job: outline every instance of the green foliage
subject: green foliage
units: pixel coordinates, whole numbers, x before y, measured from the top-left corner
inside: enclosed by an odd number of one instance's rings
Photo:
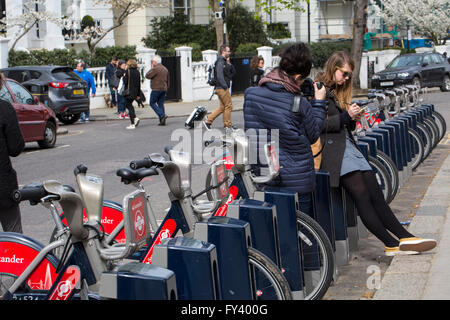
[[[146,47],[156,49],[158,54],[163,55],[170,51],[169,49],[175,45],[173,44],[181,44],[196,43],[200,46],[200,50],[205,50],[217,47],[216,46],[216,39],[214,26],[212,24],[208,25],[196,25],[190,24],[188,18],[182,14],[175,14],[174,17],[170,16],[155,18],[151,19],[152,31],[147,37],[142,39]]]
[[[255,19],[255,15],[239,3],[235,7],[231,8],[227,11],[226,20],[230,48],[232,52],[237,50],[237,49],[240,44],[257,43],[261,46],[270,44],[264,29],[264,25],[261,20]]]
[[[81,28],[84,29],[87,27],[91,27],[95,26],[95,22],[92,16],[88,15],[86,15],[82,18],[81,23]]]
[[[245,44],[240,44],[237,48],[234,53],[234,55],[239,57],[242,56],[253,56],[258,54],[257,49],[259,47],[261,47],[261,45],[257,43],[243,43]]]
[[[49,64],[75,67],[78,60],[85,61],[88,67],[100,67],[105,66],[110,62],[112,57],[115,56],[121,59],[127,60],[132,58],[135,59],[137,54],[135,46],[128,46],[124,47],[116,46],[109,46],[111,47],[97,48],[93,57],[85,49],[78,53],[73,49],[68,50],[64,49],[45,50],[33,50],[29,53],[22,51],[9,50],[8,62],[9,66],[40,65],[49,65]]]
[[[317,42],[308,44],[311,52],[312,57],[313,67],[318,68],[323,68],[326,62],[333,52],[338,51],[346,51],[350,53],[351,51],[352,41],[347,41],[327,42]],[[294,43],[285,43],[274,47],[273,52],[273,56],[278,55],[286,48]]]
[[[291,34],[289,30],[287,29],[285,24],[281,23],[272,23],[267,25],[267,32],[270,38],[274,39],[278,39],[291,38]]]

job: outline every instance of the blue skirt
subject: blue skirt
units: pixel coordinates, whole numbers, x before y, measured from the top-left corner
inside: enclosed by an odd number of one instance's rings
[[[365,158],[355,145],[346,131],[346,146],[342,162],[340,176],[342,176],[348,173],[355,171],[362,171],[373,170],[369,164]]]

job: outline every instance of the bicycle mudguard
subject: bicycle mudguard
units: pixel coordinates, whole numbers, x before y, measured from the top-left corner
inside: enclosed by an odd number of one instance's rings
[[[0,273],[20,276],[23,272],[35,258],[44,247],[44,246],[35,240],[27,236],[16,233],[6,232],[4,233],[0,233]],[[50,253],[37,267],[27,280],[26,283],[30,290],[49,290],[57,277],[57,275],[55,271],[58,264],[58,259]]]

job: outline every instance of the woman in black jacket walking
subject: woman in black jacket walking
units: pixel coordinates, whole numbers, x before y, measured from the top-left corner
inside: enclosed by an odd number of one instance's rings
[[[21,216],[18,204],[13,201],[12,196],[12,192],[18,188],[17,175],[11,164],[10,156],[15,157],[21,153],[24,147],[24,140],[19,125],[16,112],[12,105],[8,102],[0,99],[0,221],[2,225],[3,231],[22,233]],[[0,72],[0,91],[3,85],[3,76]]]
[[[133,100],[140,100],[140,95],[141,87],[140,89],[141,79],[140,74],[138,70],[138,65],[135,59],[131,59],[127,61],[127,67],[128,69],[124,76],[123,80],[123,84],[124,90],[128,90],[128,94],[124,95],[126,99],[126,107],[128,111],[131,123],[126,129],[136,129],[134,128],[139,125],[140,119],[136,117],[135,110],[133,104]]]
[[[351,132],[355,129],[356,123],[361,117],[361,110],[359,106],[351,103],[352,93],[352,86],[351,79],[354,66],[353,59],[345,52],[339,51],[332,54],[326,64],[324,73],[318,76],[316,80],[324,82],[327,87],[328,105],[328,116],[323,128],[320,143],[325,144],[322,154],[321,169],[330,172],[330,187],[337,187],[342,186],[350,195],[354,201],[361,219],[367,229],[385,244],[385,255],[390,256],[400,254],[415,254],[435,248],[436,240],[417,238],[404,228],[398,220],[385,200],[380,187],[372,170],[357,146]]]

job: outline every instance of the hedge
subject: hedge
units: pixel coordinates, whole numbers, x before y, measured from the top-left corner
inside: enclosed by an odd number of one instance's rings
[[[78,61],[82,60],[87,63],[87,67],[102,67],[110,63],[112,57],[115,56],[122,60],[135,59],[137,55],[136,46],[108,46],[110,47],[97,48],[94,56],[91,57],[90,53],[88,51],[84,50],[78,53],[74,49],[34,50],[29,52],[9,50],[8,63],[10,67],[32,65],[56,65],[69,66],[75,68]]]

